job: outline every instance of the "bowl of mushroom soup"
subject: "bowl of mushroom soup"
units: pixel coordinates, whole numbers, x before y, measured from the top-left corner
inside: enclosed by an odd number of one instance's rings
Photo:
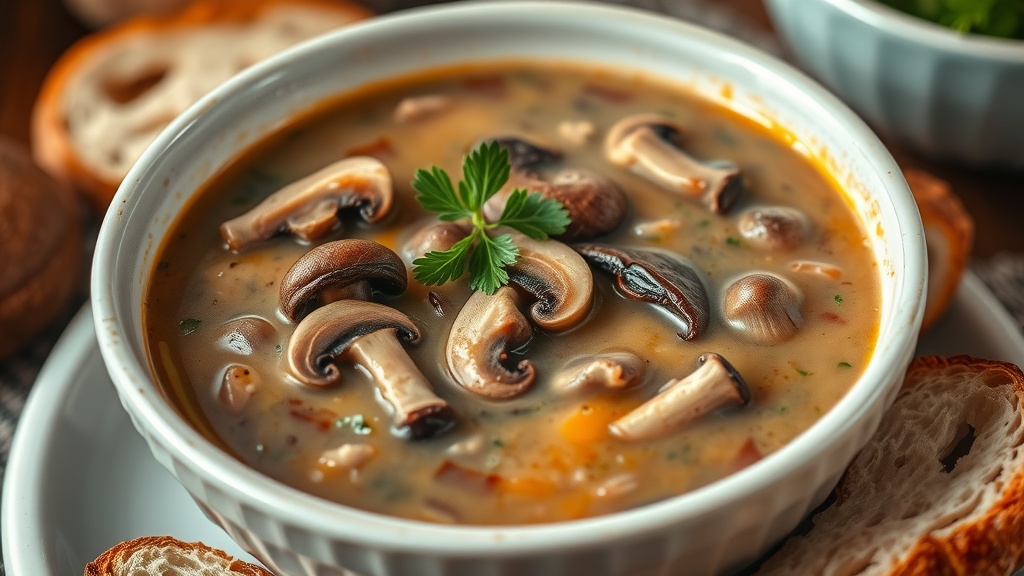
[[[209,518],[279,574],[558,574],[723,573],[754,560],[822,500],[876,426],[912,353],[922,313],[925,267],[923,235],[914,202],[890,155],[856,116],[806,76],[754,49],[685,23],[614,6],[547,3],[461,4],[382,17],[314,40],[231,79],[174,122],[149,148],[123,184],[102,228],[93,273],[94,311],[101,351],[125,408],[157,459],[184,485]]]

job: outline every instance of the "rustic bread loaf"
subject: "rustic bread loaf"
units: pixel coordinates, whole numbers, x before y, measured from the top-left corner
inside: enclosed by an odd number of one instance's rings
[[[0,328],[0,357],[13,353],[28,344],[63,311],[80,284],[79,272],[83,258],[82,212],[77,197],[67,188],[50,177],[34,164],[25,147],[0,136]]]
[[[118,185],[144,149],[171,120],[208,91],[237,72],[270,55],[303,40],[370,15],[366,8],[341,0],[200,0],[171,15],[134,17],[81,40],[64,53],[48,74],[32,112],[32,151],[38,163],[55,177],[70,183],[85,194],[99,211],[104,211]]]
[[[184,542],[168,536],[152,536],[139,538],[121,543],[106,551],[85,567],[84,576],[135,576],[144,574],[166,576],[273,576],[270,572],[259,566],[235,559],[220,550],[209,547],[199,542]]]
[[[927,331],[941,316],[953,299],[967,265],[973,243],[974,231],[974,222],[948,183],[922,170],[908,169],[903,171],[920,211],[925,232],[929,267],[927,300],[921,331]]]
[[[761,568],[758,574],[769,575],[960,575],[1009,575],[1024,562],[1024,381],[1024,373],[1015,365],[960,356],[916,358],[893,405],[885,415],[878,431],[851,464],[836,490],[836,501],[812,518],[813,527],[804,535],[792,536]]]

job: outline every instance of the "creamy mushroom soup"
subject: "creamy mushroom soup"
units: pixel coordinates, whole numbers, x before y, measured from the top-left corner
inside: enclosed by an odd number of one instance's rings
[[[696,489],[742,469],[786,444],[832,407],[858,377],[873,351],[879,314],[879,273],[863,228],[833,180],[781,128],[764,126],[678,87],[643,78],[569,65],[505,63],[501,67],[448,69],[365,88],[301,120],[217,176],[172,227],[151,276],[144,314],[152,365],[174,403],[198,429],[244,463],[289,485],[330,500],[385,514],[445,523],[510,524],[562,521],[632,508]],[[491,294],[469,291],[467,277],[438,286],[424,286],[412,276],[412,260],[451,247],[468,233],[469,222],[443,222],[418,204],[411,185],[416,169],[438,166],[459,182],[464,155],[490,141],[509,154],[510,183],[482,208],[488,219],[500,217],[511,186],[525,187],[563,203],[573,221],[559,239],[535,240],[511,229],[520,259],[507,269],[512,282]]]

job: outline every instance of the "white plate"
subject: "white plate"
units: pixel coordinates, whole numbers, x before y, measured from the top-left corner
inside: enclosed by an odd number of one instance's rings
[[[168,534],[184,540],[198,540],[251,560],[219,528],[208,522],[188,495],[152,457],[119,404],[98,352],[89,310],[82,309],[67,329],[41,372],[23,412],[8,463],[0,522],[6,566],[10,576],[48,576],[81,574],[86,563],[116,543],[140,536]],[[1024,364],[1024,336],[994,297],[973,274],[966,275],[950,311],[919,346],[919,353],[967,354]]]

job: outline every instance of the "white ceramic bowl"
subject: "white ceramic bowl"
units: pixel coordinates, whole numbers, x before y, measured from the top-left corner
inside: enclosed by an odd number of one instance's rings
[[[934,157],[951,159],[977,165],[1024,166],[1024,41],[965,35],[895,10],[875,0],[766,0],[775,27],[798,60],[821,81],[832,89],[885,136],[890,136]]]
[[[541,2],[534,3],[454,5],[377,19],[307,43],[230,80],[184,114],[155,141],[125,179],[104,222],[96,251],[92,289],[96,326],[102,353],[123,405],[158,460],[174,474],[213,521],[281,574],[322,576],[342,573],[340,565],[366,575],[505,575],[716,574],[751,561],[794,526],[830,490],[853,455],[875,429],[912,354],[922,313],[926,261],[922,230],[915,205],[897,166],[873,133],[839,101],[797,71],[753,49],[703,29],[638,11],[594,5]],[[864,374],[849,393],[813,427],[785,447],[735,475],[691,493],[637,509],[580,521],[533,526],[489,527],[443,526],[382,516],[329,503],[297,491],[253,471],[211,445],[170,408],[150,374],[143,339],[142,300],[155,251],[182,205],[225,163],[300,112],[330,96],[376,80],[439,65],[514,57],[590,62],[675,79],[719,100],[731,93],[729,104],[759,118],[789,127],[808,152],[828,162],[870,231],[882,278],[882,305],[878,347]]]

